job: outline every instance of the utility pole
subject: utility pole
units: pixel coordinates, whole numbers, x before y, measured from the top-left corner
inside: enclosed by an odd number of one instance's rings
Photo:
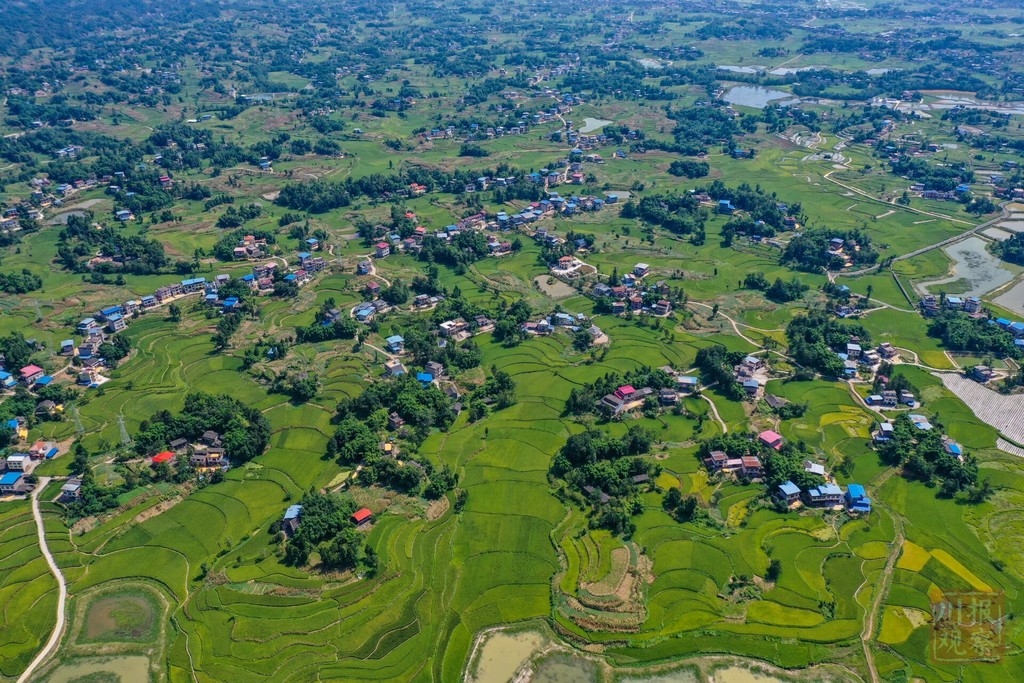
[[[71,409],[71,413],[75,423],[75,430],[77,434],[83,434],[85,431],[77,406],[77,405],[72,404]]]
[[[120,431],[121,444],[124,446],[130,446],[133,442],[128,432],[124,422],[124,418],[123,414],[119,414],[118,419],[118,423]]]

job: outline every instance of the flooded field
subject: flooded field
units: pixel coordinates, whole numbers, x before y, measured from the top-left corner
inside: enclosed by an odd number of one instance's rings
[[[143,597],[120,595],[107,597],[97,600],[89,606],[84,632],[85,640],[134,640],[147,639],[152,632],[155,624],[153,603]]]
[[[482,644],[475,677],[468,678],[475,683],[508,683],[522,666],[542,647],[546,640],[540,633],[532,631],[510,634],[499,632],[492,633]]]
[[[784,104],[798,102],[799,98],[785,91],[759,86],[745,86],[731,86],[722,98],[731,104],[757,108],[764,108],[770,103]],[[786,100],[786,102],[777,102],[780,100]]]
[[[46,683],[71,683],[84,679],[107,680],[109,676],[103,678],[103,674],[112,674],[125,683],[144,683],[151,680],[149,668],[149,660],[143,656],[127,656],[98,659],[77,660],[61,666],[45,679]]]
[[[568,654],[559,654],[545,659],[535,665],[533,675],[530,679],[530,683],[589,683],[599,679],[598,664],[592,660],[586,659]]]
[[[610,120],[605,120],[588,117],[583,120],[583,127],[579,128],[578,132],[585,134],[596,131],[614,122]]]
[[[746,668],[734,666],[716,671],[713,675],[713,683],[784,683],[780,679],[760,672],[756,672]]]
[[[993,300],[995,303],[1013,312],[1018,314],[1024,318],[1024,282],[1020,282],[1001,294]]]
[[[967,283],[967,289],[956,293],[964,297],[979,296],[1011,281],[1014,275],[1011,271],[1004,267],[1001,261],[986,249],[986,241],[978,237],[971,237],[943,248],[943,252],[953,260],[952,274],[945,278],[922,283],[931,293],[938,293],[944,284],[962,281]]]

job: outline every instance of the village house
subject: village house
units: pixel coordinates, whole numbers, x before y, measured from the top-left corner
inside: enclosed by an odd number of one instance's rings
[[[301,517],[302,505],[296,504],[288,507],[281,521],[281,530],[289,539],[297,532]]]
[[[359,509],[351,515],[352,522],[358,526],[370,523],[373,518],[371,510],[365,507]]]
[[[834,484],[825,484],[810,489],[805,493],[804,497],[808,505],[812,507],[833,507],[842,504],[844,499],[844,493],[840,487]]]
[[[725,467],[729,459],[726,453],[720,450],[710,451],[704,462],[708,469],[714,472],[723,470]]]
[[[436,361],[432,361],[425,364],[425,371],[430,377],[432,381],[436,380],[444,375],[444,366]]]
[[[758,435],[758,440],[764,445],[775,450],[781,450],[783,443],[783,436],[772,430],[765,430]]]
[[[764,474],[763,466],[760,460],[757,456],[743,456],[741,459],[740,471],[741,475],[749,479],[758,479]]]
[[[798,501],[802,492],[799,487],[791,481],[786,481],[778,486],[776,490],[776,497],[783,501],[788,505],[792,505]]]
[[[848,485],[845,495],[846,506],[849,511],[861,514],[866,514],[871,512],[871,501],[862,485],[854,483]]]

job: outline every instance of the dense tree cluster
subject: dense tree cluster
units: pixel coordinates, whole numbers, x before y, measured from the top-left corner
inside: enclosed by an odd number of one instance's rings
[[[710,167],[708,163],[703,161],[685,160],[677,160],[670,163],[668,170],[669,175],[694,179],[704,177],[708,175],[710,171]]]
[[[636,218],[661,226],[675,234],[686,235],[703,231],[707,216],[707,212],[692,195],[673,196],[663,195],[647,195],[638,202],[631,199],[624,204],[621,210],[621,217],[629,219]]]
[[[994,241],[989,247],[994,254],[1006,261],[1019,265],[1024,265],[1024,233],[1015,232],[1010,238],[1000,241]]]
[[[321,568],[335,570],[350,569],[362,564],[371,571],[376,570],[377,562],[376,554],[364,541],[363,535],[359,533],[350,518],[357,505],[349,498],[331,494],[308,492],[300,501],[302,508],[299,526],[294,535],[287,541],[284,560],[288,565],[299,566],[306,565],[312,552],[319,553]]]
[[[946,450],[941,432],[936,426],[926,432],[919,429],[906,414],[900,414],[893,422],[894,426],[893,435],[889,441],[878,446],[879,453],[890,464],[902,467],[903,475],[908,479],[921,481],[932,486],[941,481],[940,495],[950,498],[959,494],[967,502],[980,502],[991,495],[991,486],[986,482],[978,483],[978,463],[972,455],[967,454],[961,459]]]
[[[270,425],[266,417],[257,409],[227,395],[215,395],[198,392],[185,395],[183,411],[176,415],[166,410],[159,411],[141,425],[134,441],[134,450],[140,455],[148,455],[164,449],[172,441],[181,437],[196,442],[207,430],[219,433],[227,456],[234,463],[244,463],[263,453],[269,443]]]
[[[787,245],[780,258],[782,264],[806,272],[819,273],[825,270],[840,270],[847,265],[847,259],[855,265],[866,266],[878,262],[878,251],[872,246],[870,238],[865,232],[857,229],[849,230],[815,228],[806,231],[794,237]],[[844,240],[843,255],[830,253],[830,241],[837,238]]]
[[[609,529],[618,534],[629,535],[636,529],[630,517],[640,512],[643,506],[638,497],[640,488],[632,477],[656,474],[657,467],[639,457],[649,451],[655,439],[649,430],[632,425],[620,439],[593,429],[570,436],[553,461],[550,472],[552,476],[565,480],[570,487],[582,493],[594,504],[594,514],[591,519],[591,526]],[[588,493],[583,487],[594,488],[593,493]],[[602,502],[601,494],[610,499]]]
[[[454,419],[451,399],[435,385],[422,386],[415,378],[407,375],[390,381],[371,384],[359,396],[343,399],[338,405],[335,418],[341,423],[350,418],[365,420],[378,411],[383,410],[385,415],[396,412],[413,431],[418,438],[425,438],[433,427],[446,431]]]
[[[764,274],[760,272],[753,272],[746,275],[742,285],[746,288],[763,291],[768,299],[777,303],[787,303],[801,298],[805,292],[809,290],[809,286],[803,283],[796,277],[787,282],[778,277],[773,283],[769,283]]]
[[[109,257],[111,261],[96,264],[92,269],[99,273],[121,271],[137,274],[151,274],[164,272],[169,264],[163,245],[159,241],[139,235],[125,235],[121,228],[96,229],[92,227],[93,215],[87,211],[84,215],[69,215],[66,226],[59,233],[56,261],[65,269],[75,272],[83,272],[90,269],[87,261],[98,253],[102,256]]]
[[[734,367],[745,357],[746,353],[739,351],[729,351],[724,345],[715,344],[698,350],[695,362],[701,374],[701,381],[704,386],[714,385],[716,390],[728,399],[738,401],[743,399],[745,395],[743,388],[735,378]]]
[[[844,362],[836,353],[844,352],[852,337],[856,336],[860,345],[865,347],[871,343],[871,337],[867,330],[859,325],[840,321],[819,310],[815,310],[803,315],[797,316],[787,325],[786,334],[790,356],[800,365],[814,370],[828,377],[842,377],[844,372]]]
[[[995,354],[1001,356],[1019,357],[1019,351],[1014,342],[1014,336],[1009,332],[983,318],[979,319],[968,316],[960,312],[945,310],[936,315],[929,323],[928,335],[941,340],[944,347],[951,350],[983,354]]]
[[[0,290],[9,294],[23,294],[40,289],[42,286],[42,279],[37,275],[26,269],[22,269],[20,273],[0,273]]]

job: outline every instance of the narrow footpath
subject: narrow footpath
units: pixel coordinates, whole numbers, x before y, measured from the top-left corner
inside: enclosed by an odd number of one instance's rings
[[[58,602],[55,626],[46,644],[17,680],[17,683],[26,683],[43,663],[56,649],[61,639],[65,626],[65,609],[67,594],[66,582],[62,573],[56,564],[46,542],[44,521],[39,506],[39,496],[51,479],[47,477],[40,477],[36,487],[32,494],[32,512],[36,524],[40,547],[51,572],[56,578],[58,585]]]

